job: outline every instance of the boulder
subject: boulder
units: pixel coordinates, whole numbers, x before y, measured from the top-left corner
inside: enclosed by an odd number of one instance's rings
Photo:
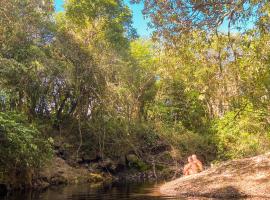
[[[43,167],[39,172],[34,182],[36,188],[45,188],[49,186],[50,185],[58,185],[71,183],[88,182],[88,169],[79,167],[75,168],[71,166],[63,159],[59,157],[54,157],[51,162],[46,166]]]
[[[103,170],[105,172],[115,173],[117,168],[117,163],[116,163],[110,159],[108,157],[107,159],[103,159],[105,160],[99,162],[99,168]]]
[[[50,178],[50,184],[53,185],[58,185],[67,184],[68,182],[67,178],[66,178],[63,176],[58,174]]]

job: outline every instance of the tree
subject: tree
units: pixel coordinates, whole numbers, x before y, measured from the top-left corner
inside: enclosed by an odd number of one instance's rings
[[[184,33],[188,33],[196,30],[215,31],[222,26],[227,26],[228,32],[235,28],[239,30],[247,29],[246,28],[248,24],[257,25],[261,25],[266,29],[270,27],[266,22],[268,17],[269,7],[268,1],[264,0],[263,1],[235,0],[227,0],[209,1],[205,0],[201,1],[191,0],[170,0],[166,1],[160,0],[144,0],[145,9],[144,10],[144,14],[152,19],[153,26],[155,27],[157,36],[159,36],[171,42],[176,38],[180,36]],[[135,3],[141,2],[141,0],[131,0]]]

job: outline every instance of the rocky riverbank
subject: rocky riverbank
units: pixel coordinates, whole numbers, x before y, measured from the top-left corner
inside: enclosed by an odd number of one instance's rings
[[[39,171],[33,180],[33,188],[39,189],[43,189],[53,185],[69,184],[86,183],[112,182],[113,178],[110,174],[106,173],[98,173],[90,172],[87,168],[79,166],[75,167],[68,164],[66,161],[59,157],[54,157],[51,162]]]
[[[160,192],[165,195],[173,195],[181,197],[199,197],[222,198],[231,198],[248,197],[264,199],[266,198],[270,198],[270,153],[250,158],[235,160],[226,162],[219,165],[211,168],[201,173],[180,178],[165,184],[160,187]]]
[[[171,149],[166,146],[157,146],[153,152],[146,157],[137,155],[132,151],[121,157],[114,159],[107,157],[102,159],[98,153],[94,152],[90,152],[86,153],[82,151],[77,158],[74,154],[74,148],[66,142],[60,141],[55,141],[54,148],[54,157],[41,168],[24,171],[19,170],[12,173],[4,173],[4,179],[0,180],[0,193],[4,194],[8,191],[16,189],[29,189],[42,190],[51,186],[73,184],[79,184],[83,183],[92,184],[99,184],[115,182],[145,182],[170,179],[174,176],[179,175],[177,170],[179,166],[175,165],[175,161],[171,154]]]
[[[88,184],[110,184],[113,182],[136,182],[155,181],[158,179],[162,179],[171,178],[174,172],[174,168],[169,168],[165,170],[156,170],[154,174],[152,169],[141,171],[137,169],[133,168],[129,169],[125,167],[120,171],[118,171],[121,164],[115,162],[109,159],[102,160],[89,162],[85,161],[76,162],[72,162],[55,155],[52,160],[43,167],[28,177],[29,181],[26,180],[25,177],[19,178],[21,177],[13,178],[7,177],[7,181],[0,184],[0,195],[5,195],[9,190],[18,189],[26,189],[43,190],[48,188],[48,187],[60,185],[77,184],[87,183]],[[131,156],[128,156],[129,162],[131,162]]]

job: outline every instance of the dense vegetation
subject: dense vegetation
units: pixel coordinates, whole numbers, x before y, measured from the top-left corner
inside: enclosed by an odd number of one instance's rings
[[[23,169],[27,171],[38,168],[52,156],[53,143],[63,143],[66,148],[71,150],[73,159],[89,156],[119,160],[131,153],[137,156],[139,160],[136,164],[137,169],[145,170],[152,163],[160,146],[170,151],[170,160],[184,160],[188,154],[196,153],[206,162],[251,156],[268,151],[270,146],[269,118],[270,82],[270,4],[266,1],[245,1],[231,0],[210,2],[202,1],[146,0],[144,13],[152,19],[152,25],[155,30],[152,40],[140,39],[132,26],[132,13],[122,0],[68,0],[65,4],[65,12],[55,13],[52,0],[1,0],[0,6],[0,168],[11,173]]]

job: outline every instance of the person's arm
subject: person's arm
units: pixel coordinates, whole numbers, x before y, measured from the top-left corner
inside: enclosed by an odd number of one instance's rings
[[[183,169],[183,174],[185,174],[187,170],[187,165],[185,165]]]
[[[183,173],[185,176],[190,167],[190,164],[186,164],[183,169]]]

